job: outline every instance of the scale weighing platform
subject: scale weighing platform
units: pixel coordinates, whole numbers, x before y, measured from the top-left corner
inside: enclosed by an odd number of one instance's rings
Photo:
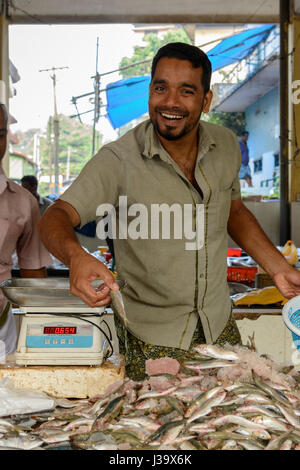
[[[89,365],[93,366],[100,365],[106,357],[112,353],[111,332],[109,326],[103,317],[107,315],[104,307],[91,308],[86,305],[78,298],[69,293],[69,279],[23,279],[6,281],[0,285],[4,294],[13,303],[19,305],[19,313],[23,315],[15,358],[18,365]]]
[[[26,314],[23,318],[18,343],[17,350],[15,354],[17,364],[24,365],[101,365],[106,355],[109,350],[108,343],[99,327],[103,329],[102,321],[104,312],[104,308],[93,308],[85,307],[76,309],[68,307],[63,308],[55,307],[42,308],[38,307],[20,307],[19,312]],[[105,334],[110,335],[109,330]],[[73,316],[69,318],[68,314]]]

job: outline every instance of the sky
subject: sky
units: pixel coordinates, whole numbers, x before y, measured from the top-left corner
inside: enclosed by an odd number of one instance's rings
[[[93,92],[93,79],[96,69],[96,57],[97,37],[99,38],[98,61],[98,73],[110,72],[118,68],[122,57],[129,57],[133,55],[135,45],[142,45],[141,39],[133,31],[133,26],[124,24],[99,25],[10,25],[9,30],[9,57],[18,70],[21,80],[13,85],[18,93],[9,101],[10,113],[19,121],[10,127],[13,132],[20,130],[25,131],[31,128],[40,128],[45,129],[49,116],[54,114],[54,105],[52,72],[39,72],[39,70],[55,67],[68,67],[68,69],[56,70],[57,111],[68,116],[76,113],[75,107],[71,102],[71,98],[86,93]],[[104,136],[104,142],[115,139],[118,135],[111,126],[107,118],[103,117],[98,121],[97,128]],[[100,89],[105,88],[106,84],[121,79],[117,72],[101,78]],[[79,112],[83,112],[94,108],[93,104],[89,102],[87,97],[77,101]],[[93,125],[93,112],[82,116],[82,122]],[[105,93],[100,96],[105,99]]]

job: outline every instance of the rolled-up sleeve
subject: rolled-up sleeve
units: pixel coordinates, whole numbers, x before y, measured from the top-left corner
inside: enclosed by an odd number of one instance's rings
[[[89,222],[96,220],[96,215],[97,209],[100,204],[110,204],[115,207],[118,202],[118,196],[120,192],[121,177],[123,169],[122,160],[110,149],[106,148],[102,148],[85,166],[79,175],[69,188],[63,194],[60,199],[72,205],[76,210],[80,217],[80,227]]]

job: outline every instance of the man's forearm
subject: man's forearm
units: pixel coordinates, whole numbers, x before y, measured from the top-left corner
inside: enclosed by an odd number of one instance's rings
[[[38,228],[41,239],[48,250],[58,259],[68,266],[70,265],[71,257],[84,251],[77,240],[73,226],[65,211],[58,207],[49,207],[45,214],[43,216],[39,224]]]
[[[284,257],[268,238],[251,212],[243,205],[238,211],[231,211],[228,223],[228,232],[232,239],[242,248],[268,273],[273,277],[278,272],[286,268],[287,267],[287,263]]]

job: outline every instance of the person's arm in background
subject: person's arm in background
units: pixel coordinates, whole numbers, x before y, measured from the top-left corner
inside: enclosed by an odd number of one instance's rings
[[[240,198],[232,201],[231,206],[230,213],[227,226],[228,232],[232,239],[258,263],[273,279],[277,287],[286,298],[291,298],[300,294],[300,272],[288,264],[284,257],[280,252],[273,244],[262,229],[254,216],[245,206]]]
[[[87,304],[92,307],[102,306],[110,303],[109,289],[118,289],[118,286],[114,279],[113,275],[106,266],[94,257],[89,254],[82,248],[75,235],[74,227],[80,225],[80,216],[74,207],[70,204],[62,200],[58,200],[49,207],[42,217],[38,227],[40,236],[44,244],[52,254],[70,268],[70,292],[74,295],[78,296]],[[99,278],[103,279],[104,283],[103,288],[96,291],[91,285],[91,281]]]
[[[43,268],[37,269],[20,269],[20,274],[22,278],[43,278],[47,277],[47,274],[46,269],[44,266]]]

